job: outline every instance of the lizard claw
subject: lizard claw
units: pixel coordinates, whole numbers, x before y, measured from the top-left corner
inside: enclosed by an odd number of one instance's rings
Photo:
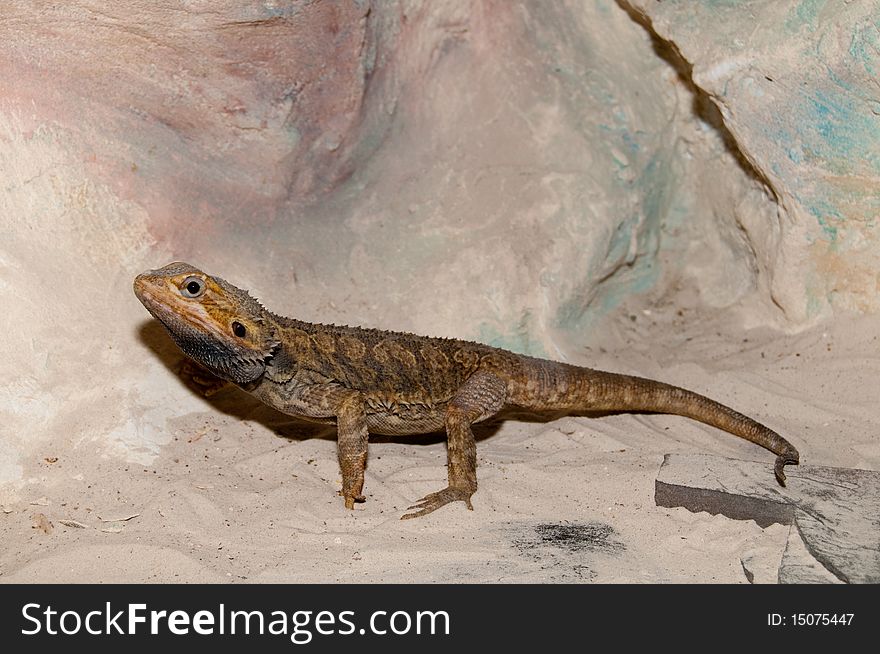
[[[339,495],[344,496],[345,508],[353,511],[354,507],[354,503],[362,503],[366,501],[365,495],[361,494],[352,495],[350,494],[346,494],[342,491],[339,491]]]
[[[474,491],[460,488],[448,487],[440,491],[429,494],[413,505],[407,508],[408,511],[416,510],[401,516],[401,520],[405,520],[423,516],[436,510],[449,503],[456,501],[463,501],[469,510],[473,510],[470,498]]]
[[[212,374],[199,365],[187,359],[188,360],[184,360],[179,370],[179,375],[190,388],[204,397],[208,398],[214,395],[228,386],[228,382]]]

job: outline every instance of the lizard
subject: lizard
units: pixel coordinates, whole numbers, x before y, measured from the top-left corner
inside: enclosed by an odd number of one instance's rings
[[[362,501],[369,433],[394,436],[420,434],[446,429],[448,486],[409,506],[402,520],[423,516],[457,500],[472,510],[471,496],[477,491],[476,444],[472,426],[510,408],[540,413],[649,412],[679,415],[705,423],[752,442],[777,454],[773,470],[779,484],[785,486],[784,465],[799,463],[799,453],[784,437],[758,422],[698,393],[658,381],[527,356],[476,342],[365,328],[306,322],[273,314],[244,290],[179,261],[138,275],[133,284],[136,296],[188,357],[221,379],[230,382],[281,412],[311,421],[336,424],[337,454],[342,476],[341,494],[347,509]]]

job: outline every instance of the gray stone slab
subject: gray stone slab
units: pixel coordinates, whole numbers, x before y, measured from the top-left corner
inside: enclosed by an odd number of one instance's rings
[[[783,553],[774,539],[769,539],[765,542],[754,544],[741,553],[740,562],[745,578],[752,584],[773,584],[778,583],[779,568]],[[808,555],[811,560],[813,557]]]
[[[777,573],[777,579],[779,584],[840,584],[845,583],[829,571],[810,554],[796,526],[791,524],[789,531],[786,544]]]
[[[810,554],[838,579],[852,583],[880,583],[880,473],[866,470],[812,466],[790,466],[786,468],[788,483],[784,489],[775,482],[771,460],[759,463],[701,454],[688,455],[667,454],[656,478],[655,499],[658,506],[683,507],[695,512],[704,511],[737,519],[752,519],[764,528],[776,522],[795,526]]]

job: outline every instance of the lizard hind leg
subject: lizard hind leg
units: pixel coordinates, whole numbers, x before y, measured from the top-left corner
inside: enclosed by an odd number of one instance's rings
[[[402,520],[424,516],[454,501],[463,501],[469,510],[474,510],[470,499],[477,489],[476,466],[476,444],[471,424],[490,417],[499,411],[505,402],[507,385],[499,376],[478,370],[459,389],[447,407],[445,422],[447,434],[448,486],[442,490],[429,494],[407,509],[411,512],[401,516]]]

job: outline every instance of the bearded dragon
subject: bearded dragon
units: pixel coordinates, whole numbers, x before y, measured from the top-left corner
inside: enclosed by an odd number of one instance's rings
[[[777,455],[774,470],[779,484],[785,485],[784,465],[799,463],[799,452],[780,435],[761,424],[707,397],[658,381],[586,368],[523,355],[479,343],[373,329],[306,322],[273,314],[243,290],[180,261],[136,276],[133,292],[153,316],[161,322],[184,353],[213,374],[236,385],[272,407],[292,416],[336,425],[344,504],[349,510],[362,501],[369,434],[398,435],[420,434],[445,429],[447,435],[448,485],[409,507],[402,520],[422,516],[451,502],[461,501],[472,511],[471,497],[477,489],[475,438],[471,426],[494,416],[506,407],[532,411],[587,412],[631,411],[676,414],[700,421],[760,445]]]

